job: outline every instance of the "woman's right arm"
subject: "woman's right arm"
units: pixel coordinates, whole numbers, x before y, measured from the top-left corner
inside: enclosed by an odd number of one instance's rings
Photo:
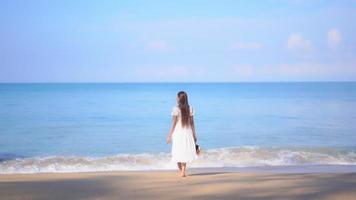
[[[173,132],[175,128],[177,121],[177,116],[173,116],[172,119],[172,123],[169,133],[167,137],[167,144],[171,142]]]
[[[193,134],[194,139],[195,143],[197,140],[196,132],[195,132],[194,117],[192,116],[191,115],[190,122]]]

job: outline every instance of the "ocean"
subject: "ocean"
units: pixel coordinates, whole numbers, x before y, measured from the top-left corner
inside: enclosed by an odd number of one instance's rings
[[[198,140],[203,152],[195,162],[188,163],[188,167],[197,168],[294,166],[298,167],[328,165],[356,166],[356,82],[303,82],[275,83],[0,83],[0,174],[54,172],[58,173],[71,172],[136,170],[155,170],[176,169],[176,164],[169,161],[171,144],[166,144],[166,138],[171,124],[171,112],[176,103],[176,93],[182,90],[188,92],[189,103],[195,110],[195,123]]]

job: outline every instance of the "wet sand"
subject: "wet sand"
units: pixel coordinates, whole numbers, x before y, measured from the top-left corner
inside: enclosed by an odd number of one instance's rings
[[[0,197],[7,200],[18,199],[130,199],[214,199],[246,199],[250,200],[257,199],[318,199],[327,200],[331,199],[356,200],[356,173],[282,173],[260,172],[256,173],[246,172],[210,172],[195,170],[188,171],[187,176],[183,178],[179,176],[177,172],[173,171],[129,172],[102,172],[68,173],[18,174],[0,175]]]

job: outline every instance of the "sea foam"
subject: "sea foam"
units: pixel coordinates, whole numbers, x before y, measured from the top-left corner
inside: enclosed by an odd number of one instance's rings
[[[228,147],[204,150],[202,152],[198,159],[187,165],[190,167],[212,168],[213,167],[246,167],[269,166],[288,166],[323,165],[356,165],[356,152],[355,148],[314,148],[290,147],[286,148],[278,147],[264,147],[244,146],[242,147]],[[70,156],[53,156],[6,159],[0,162],[0,174],[27,173],[55,173],[78,172],[112,171],[143,170],[159,170],[176,169],[176,164],[170,160],[170,153],[164,152],[153,154],[148,153],[132,154],[122,154],[100,157]]]

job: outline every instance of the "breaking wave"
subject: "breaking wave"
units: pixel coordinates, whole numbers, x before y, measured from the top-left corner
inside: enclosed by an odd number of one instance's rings
[[[263,147],[245,146],[243,147],[227,147],[207,150],[203,150],[199,158],[192,163],[188,163],[188,167],[209,167],[245,167],[268,166],[287,166],[310,165],[356,165],[356,148],[343,149],[331,148],[314,148],[290,147],[286,148],[278,147]],[[170,153],[162,152],[154,154],[147,153],[133,154],[119,154],[110,156],[100,157],[66,156],[54,156],[21,158],[9,158],[0,160],[0,174],[27,173],[55,173],[78,172],[137,170],[157,170],[176,169],[176,164],[170,160]]]

